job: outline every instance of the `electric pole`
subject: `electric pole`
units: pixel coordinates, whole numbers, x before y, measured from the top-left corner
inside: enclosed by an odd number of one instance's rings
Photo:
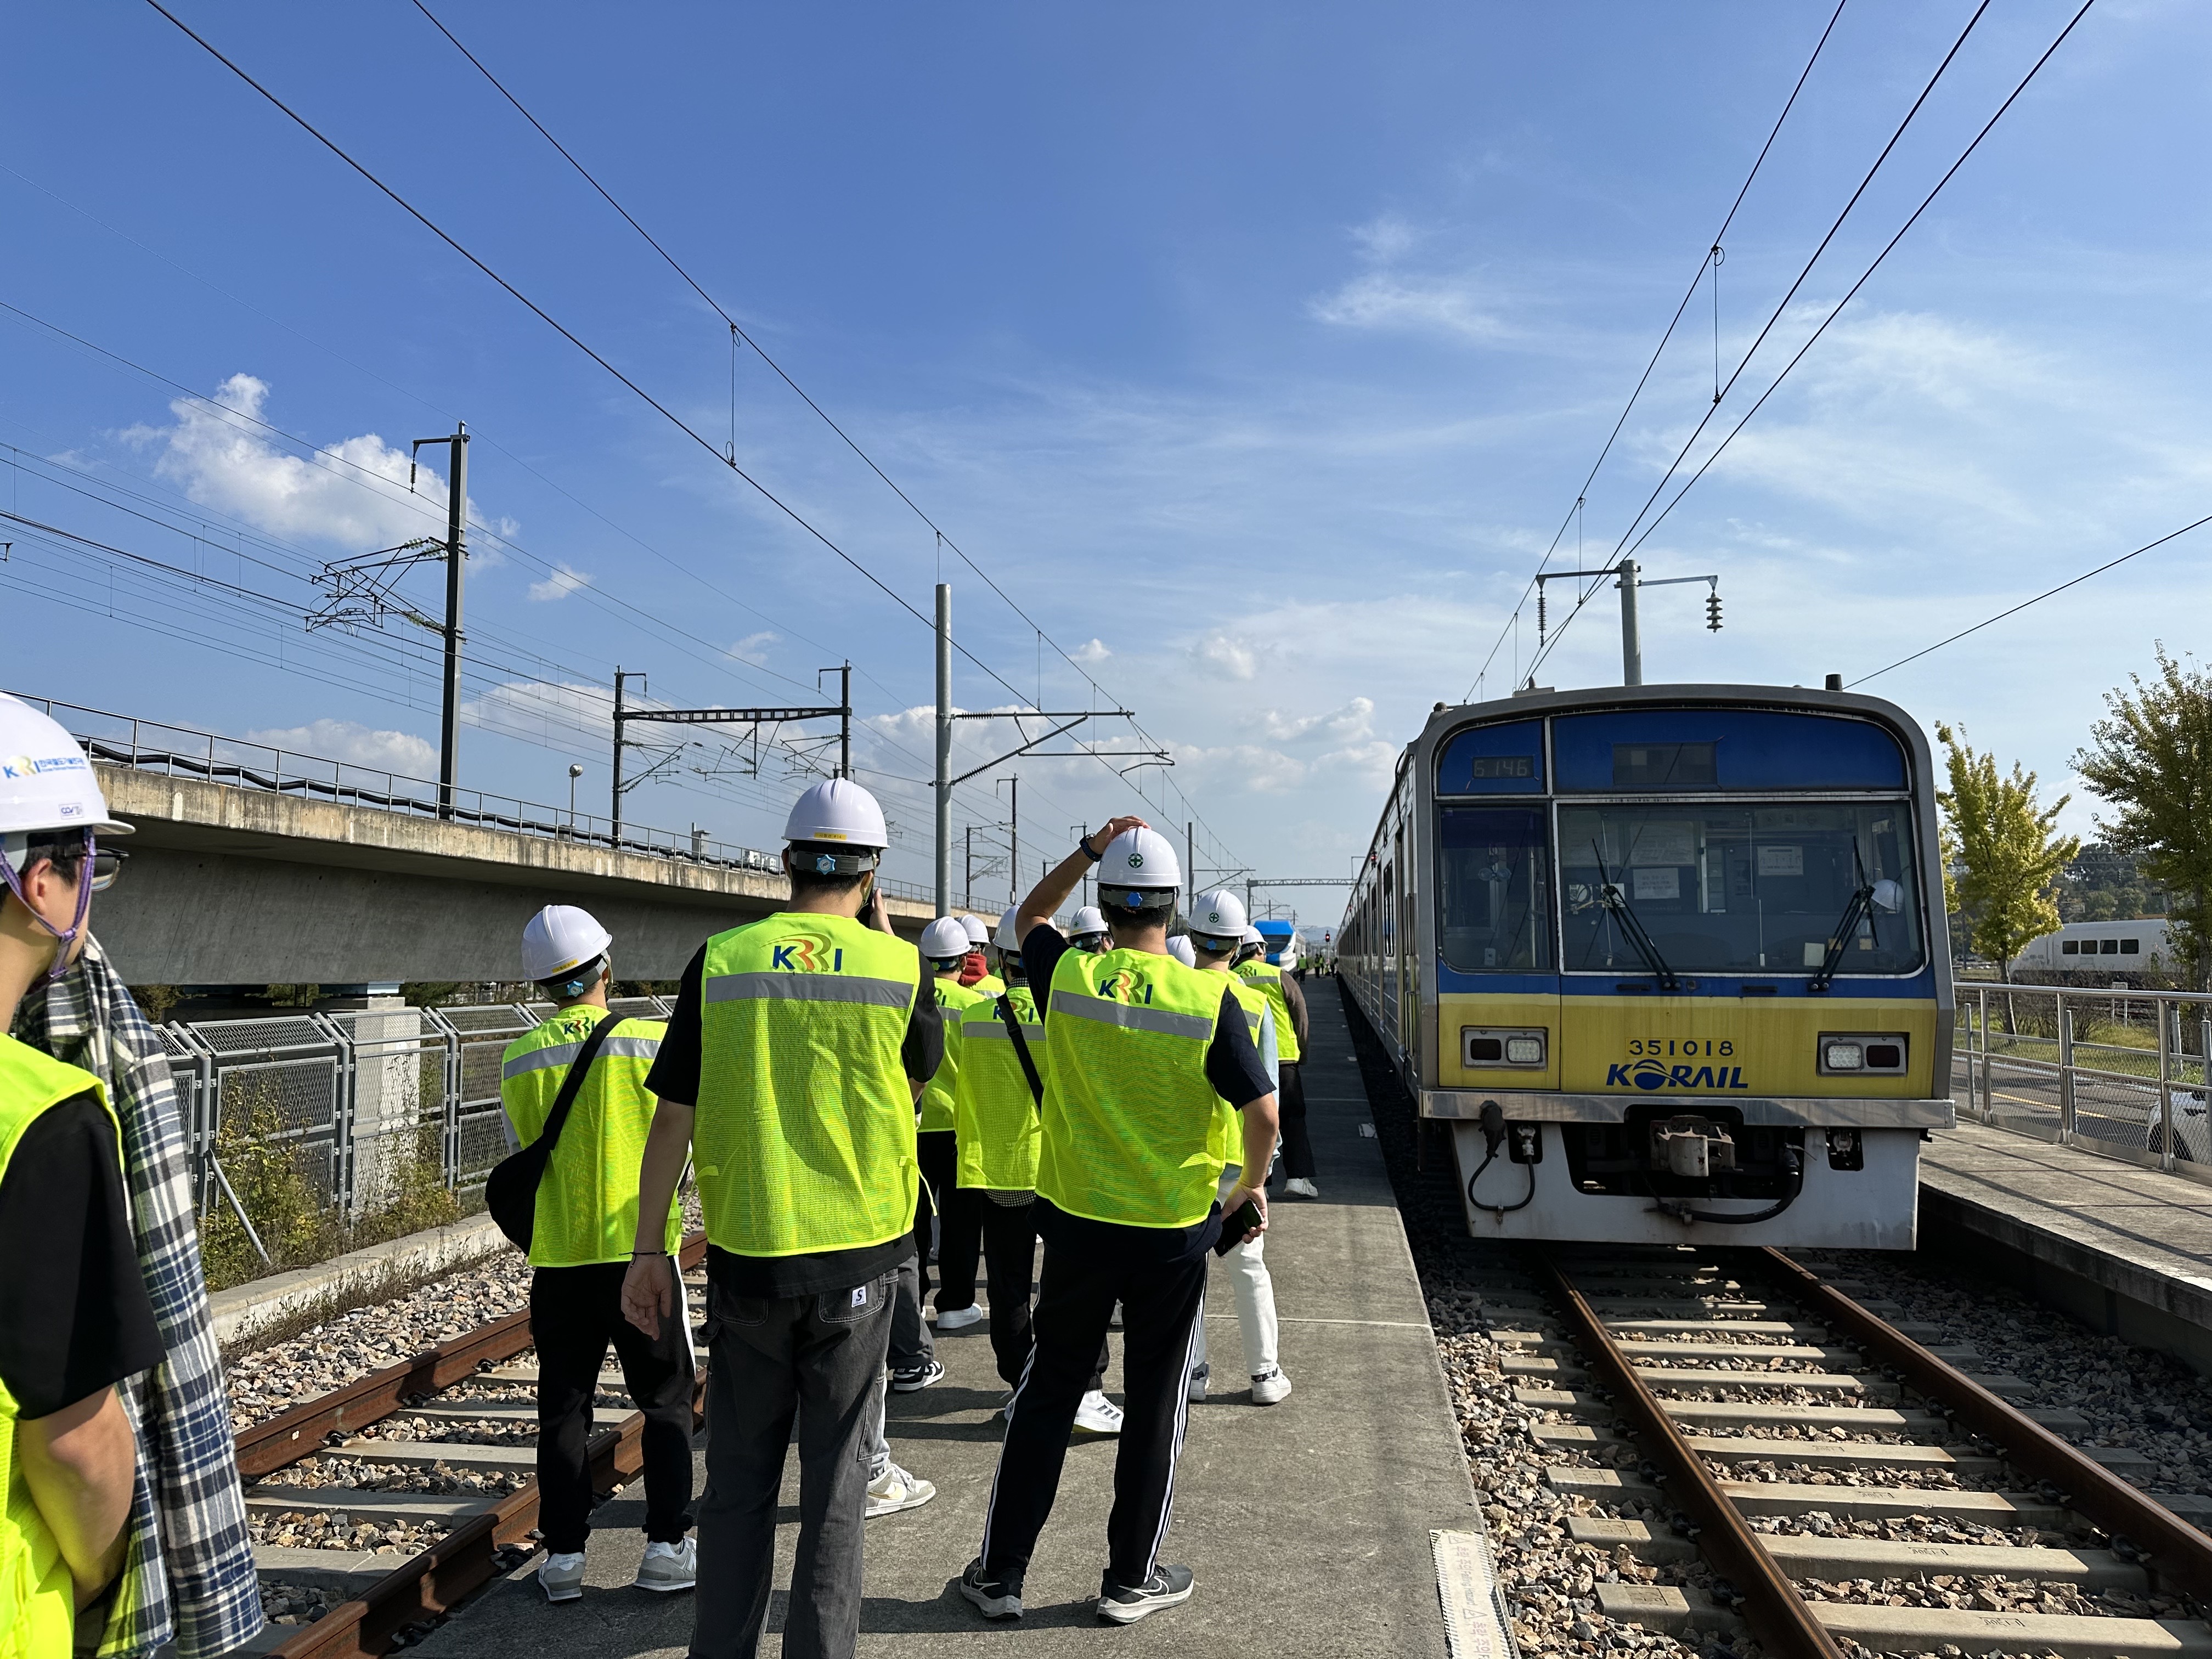
[[[637,671],[625,672],[617,667],[615,677],[614,719],[615,740],[612,755],[611,793],[611,847],[619,849],[622,824],[622,807],[624,738],[623,733],[625,685],[628,678],[647,679],[646,674]]]
[[[935,588],[936,678],[937,708],[934,790],[935,799],[936,912],[939,917],[951,914],[951,797],[950,767],[952,727],[951,640],[951,587],[940,582]]]
[[[1625,686],[1639,686],[1644,683],[1637,599],[1639,567],[1635,560],[1623,557],[1618,564]]]
[[[410,490],[413,483],[411,454],[427,445],[446,444],[449,451],[449,504],[447,542],[447,606],[444,631],[443,696],[439,788],[439,814],[441,818],[452,817],[458,779],[458,756],[464,580],[467,434],[465,422],[458,422],[453,435],[415,441],[410,457]]]

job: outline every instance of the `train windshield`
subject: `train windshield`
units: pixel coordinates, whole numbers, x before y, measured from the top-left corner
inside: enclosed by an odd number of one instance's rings
[[[1443,952],[1449,965],[1463,972],[1553,969],[1547,841],[1543,809],[1530,808],[1448,808],[1442,813],[1439,897]]]
[[[1910,816],[1905,803],[1830,805],[1745,803],[1719,805],[1561,806],[1559,816],[1564,967],[1568,970],[1645,973],[1647,963],[1601,895],[1608,880],[1674,972],[1807,974],[1819,970],[1860,889],[1873,890],[1834,966],[1837,974],[1899,974],[1918,969],[1924,959]]]

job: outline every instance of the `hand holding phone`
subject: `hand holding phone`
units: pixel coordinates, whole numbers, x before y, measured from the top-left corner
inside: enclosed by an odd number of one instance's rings
[[[1213,1247],[1216,1254],[1223,1256],[1246,1241],[1248,1235],[1265,1230],[1266,1218],[1255,1196],[1249,1197],[1235,1212],[1224,1215],[1219,1235]]]

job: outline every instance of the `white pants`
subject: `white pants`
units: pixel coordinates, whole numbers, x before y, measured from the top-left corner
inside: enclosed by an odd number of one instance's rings
[[[1231,1249],[1223,1259],[1229,1274],[1238,1322],[1247,1375],[1258,1377],[1279,1368],[1278,1323],[1271,1278],[1263,1259],[1264,1234]],[[1210,1376],[1205,1322],[1200,1320],[1194,1376]],[[1224,1170],[1219,1192],[1224,1199],[1233,1188],[1241,1170],[1234,1164]]]

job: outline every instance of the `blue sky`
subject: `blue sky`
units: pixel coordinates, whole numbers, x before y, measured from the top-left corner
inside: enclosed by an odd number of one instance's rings
[[[948,551],[957,633],[1001,678],[958,665],[964,708],[1124,702],[1177,761],[1171,775],[1059,759],[1019,768],[1027,862],[1115,810],[1203,823],[1201,864],[1334,875],[1365,842],[1397,749],[1443,698],[1503,690],[1534,647],[1534,612],[1509,620],[1831,11],[1830,5],[598,9],[442,0],[432,9],[1102,688],[1096,690]],[[0,212],[9,228],[0,312],[0,440],[9,511],[194,573],[180,578],[20,526],[0,580],[6,686],[419,774],[434,770],[436,671],[406,622],[354,639],[301,627],[318,562],[442,531],[435,452],[410,501],[408,442],[468,420],[476,539],[465,783],[559,804],[577,760],[587,807],[606,793],[605,686],[617,661],[673,705],[809,701],[817,667],[853,658],[866,770],[901,828],[893,873],[928,873],[929,632],[145,7],[105,0],[18,18],[0,130]],[[1653,576],[1719,572],[1729,625],[1711,635],[1693,586],[1646,596],[1646,678],[1792,684],[1858,676],[2212,509],[2206,362],[2206,13],[2178,4],[2102,0],[1887,263],[1638,554]],[[179,15],[923,611],[941,565],[934,535],[755,356],[732,362],[726,327],[409,3],[331,9],[179,2]],[[1869,686],[2064,783],[2100,696],[2204,612],[2203,550],[2186,540]],[[1852,0],[1725,240],[1718,346],[1727,375],[1973,9]],[[2041,0],[1996,0],[1709,430],[1732,425],[2074,11]],[[1586,501],[1583,556],[1604,556],[1711,401],[1715,324],[1703,290]],[[770,845],[793,784],[773,761],[760,779],[678,771],[630,798],[632,820]],[[1567,631],[1539,676],[1563,686],[1618,678],[1609,594]],[[1004,817],[982,781],[958,792],[957,825]],[[441,602],[429,570],[406,587],[422,610]]]

